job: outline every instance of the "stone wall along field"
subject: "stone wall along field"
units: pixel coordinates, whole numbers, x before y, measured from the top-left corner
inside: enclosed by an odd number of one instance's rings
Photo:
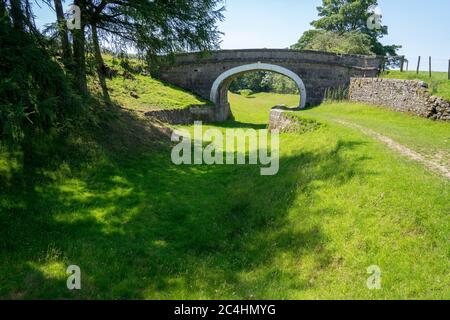
[[[349,97],[350,101],[366,103],[377,105],[385,106],[397,111],[412,113],[420,116],[438,120],[450,120],[450,102],[440,97],[434,96],[429,92],[427,84],[421,81],[377,78],[352,78],[350,82]]]

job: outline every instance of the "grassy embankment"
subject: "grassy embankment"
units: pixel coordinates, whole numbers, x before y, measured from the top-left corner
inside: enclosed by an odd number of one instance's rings
[[[119,74],[106,82],[108,86],[112,100],[116,103],[128,109],[140,111],[146,111],[154,109],[180,109],[187,108],[191,106],[208,106],[210,102],[200,98],[162,81],[147,76],[135,71],[143,66],[135,60],[129,60],[127,65],[121,64],[119,60],[109,56],[105,56],[105,62],[115,70]],[[123,76],[125,72],[127,76]]]
[[[157,145],[142,138],[145,126],[130,126],[130,119],[121,126],[104,126],[94,135],[81,136],[64,147],[56,147],[52,157],[45,153],[26,189],[16,181],[21,178],[20,154],[2,153],[0,165],[1,188],[0,195],[0,298],[68,298],[231,299],[404,298],[449,298],[448,250],[450,189],[448,181],[428,171],[420,165],[394,153],[378,141],[335,122],[335,118],[344,118],[372,127],[412,147],[448,150],[449,125],[361,105],[329,104],[301,112],[302,116],[312,118],[324,124],[316,131],[303,134],[282,134],[280,148],[280,172],[274,177],[261,177],[259,167],[250,165],[238,166],[176,166],[171,163],[169,144]],[[262,129],[266,127],[269,109],[276,104],[296,105],[298,96],[262,94],[246,97],[230,95],[235,120],[208,126],[223,130],[230,127]],[[79,265],[82,272],[82,290],[71,292],[66,289],[66,267],[71,264]],[[367,268],[376,264],[382,269],[382,289],[371,291],[366,288]],[[147,101],[160,102],[160,83],[154,82],[156,89],[148,91]],[[123,101],[129,109],[147,107],[148,103],[128,105],[128,88]],[[161,105],[166,106],[173,97],[169,96]],[[155,134],[153,140],[168,141]]]

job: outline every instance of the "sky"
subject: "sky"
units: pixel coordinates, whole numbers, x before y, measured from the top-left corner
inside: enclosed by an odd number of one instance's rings
[[[296,42],[305,30],[311,29],[310,22],[318,18],[316,7],[321,4],[322,0],[225,0],[225,20],[219,24],[219,28],[224,34],[221,45],[221,49],[277,48],[287,48]],[[398,44],[404,46],[399,50],[399,54],[404,55],[410,60],[409,69],[416,69],[418,56],[422,56],[421,70],[426,70],[428,66],[428,56],[432,57],[434,71],[447,71],[450,57],[450,0],[378,0],[379,8],[383,16],[382,24],[389,26],[389,35],[382,39],[382,44]],[[46,7],[36,8],[36,18],[38,27],[55,20],[54,13]],[[70,1],[66,1],[67,6]]]

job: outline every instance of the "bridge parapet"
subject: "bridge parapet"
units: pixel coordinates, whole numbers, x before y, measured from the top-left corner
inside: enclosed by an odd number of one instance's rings
[[[326,89],[348,86],[352,77],[375,77],[380,72],[383,57],[373,56],[347,55],[313,51],[306,51],[283,49],[248,49],[246,50],[228,50],[214,51],[206,54],[194,53],[180,54],[165,60],[160,69],[160,79],[190,91],[206,99],[210,99],[212,94],[216,89],[212,87],[217,85],[216,79],[222,79],[224,74],[232,74],[226,71],[249,65],[255,65],[259,63],[264,66],[271,65],[275,66],[273,70],[288,70],[300,77],[303,82],[306,92],[306,100],[301,103],[317,104],[323,100]],[[223,93],[218,101],[214,101],[218,105],[227,105],[227,89],[233,79],[241,74],[233,74],[220,85],[219,91]],[[257,68],[241,68],[248,71],[257,71]]]
[[[192,64],[219,63],[234,61],[249,61],[253,63],[260,61],[279,61],[283,62],[290,61],[295,61],[299,63],[312,63],[345,66],[352,68],[363,69],[371,69],[379,70],[383,57],[358,55],[350,55],[316,51],[304,50],[278,49],[243,49],[241,50],[227,50],[213,51],[209,53],[187,53],[175,55],[165,67],[172,66]]]

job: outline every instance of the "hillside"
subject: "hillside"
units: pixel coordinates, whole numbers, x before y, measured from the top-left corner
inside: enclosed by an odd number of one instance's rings
[[[151,77],[148,73],[144,71],[144,66],[136,60],[130,59],[124,64],[111,56],[105,56],[105,61],[114,75],[107,82],[112,100],[119,105],[128,109],[145,112],[146,111],[157,109],[181,109],[199,105],[203,106],[210,105],[209,101],[200,98],[191,93]]]

